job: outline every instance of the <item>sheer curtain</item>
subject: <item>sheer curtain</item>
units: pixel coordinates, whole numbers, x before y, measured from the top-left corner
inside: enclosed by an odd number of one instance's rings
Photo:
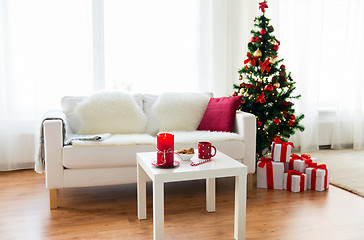
[[[46,0],[11,0],[7,1],[1,0],[0,5],[0,92],[0,170],[8,170],[26,168],[32,168],[35,145],[35,135],[39,133],[41,116],[47,109],[60,108],[59,103],[61,97],[65,95],[88,94],[93,88],[93,81],[91,73],[92,67],[90,30],[89,1],[57,0],[50,1]]]
[[[144,0],[127,1],[105,0],[1,0],[0,5],[0,128],[0,170],[33,168],[34,145],[39,133],[41,116],[47,109],[60,108],[60,99],[66,95],[88,95],[95,90],[116,89],[140,92],[159,93],[163,91],[211,91],[216,96],[226,96],[232,93],[232,86],[237,77],[237,71],[242,65],[244,49],[250,32],[242,29],[245,19],[243,12],[251,13],[246,7],[256,10],[256,5],[247,0],[156,0],[152,1]]]
[[[150,92],[159,93],[165,91],[209,91],[214,92],[215,96],[224,96],[231,94],[233,82],[236,78],[241,58],[243,43],[243,33],[242,29],[244,4],[249,1],[233,0],[229,1],[219,0],[145,0],[127,1],[109,0],[104,2],[105,48],[105,85],[107,89],[123,89],[138,92]]]
[[[305,113],[303,124],[306,129],[303,133],[298,133],[291,138],[296,144],[301,146],[302,151],[318,149],[320,115],[328,112],[333,115],[334,126],[332,130],[332,148],[354,147],[355,149],[364,148],[364,99],[361,92],[363,86],[364,76],[360,68],[363,53],[364,19],[364,9],[363,2],[359,0],[346,1],[340,0],[280,0],[271,2],[272,23],[276,30],[277,37],[281,40],[280,56],[284,58],[287,69],[292,72],[292,76],[297,82],[297,93],[302,94],[302,99],[296,102],[296,111]]]

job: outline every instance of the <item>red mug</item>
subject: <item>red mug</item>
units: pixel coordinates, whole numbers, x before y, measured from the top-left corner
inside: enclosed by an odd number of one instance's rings
[[[203,159],[209,159],[215,156],[217,151],[216,152],[216,147],[214,146],[209,142],[199,142],[198,145],[198,158]],[[215,154],[211,154],[211,148],[213,148],[215,152],[213,153]]]

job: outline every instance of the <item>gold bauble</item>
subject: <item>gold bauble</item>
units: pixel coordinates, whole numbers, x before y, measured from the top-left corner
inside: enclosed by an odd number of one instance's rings
[[[273,58],[271,58],[269,61],[270,64],[273,64],[277,61]]]
[[[273,87],[279,88],[280,87],[280,83],[278,82],[277,82],[273,84],[275,86]]]
[[[240,90],[240,94],[243,94],[244,93],[244,89],[242,87]]]
[[[253,56],[254,54],[254,57],[261,57],[262,56],[262,52],[258,49],[254,52]]]
[[[242,95],[245,97],[249,97],[249,93],[247,92],[246,92]]]

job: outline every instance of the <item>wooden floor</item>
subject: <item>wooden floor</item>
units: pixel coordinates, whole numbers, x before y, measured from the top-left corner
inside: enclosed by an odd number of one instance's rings
[[[59,209],[49,211],[48,192],[45,188],[44,175],[37,174],[31,170],[22,171],[0,172],[0,239],[135,239],[139,240],[152,239],[153,235],[151,185],[147,184],[147,194],[148,220],[137,220],[136,184],[108,187],[69,189],[59,191]],[[330,190],[323,192],[308,191],[301,193],[292,193],[280,190],[254,189],[248,192],[247,211],[247,239],[285,239],[289,240],[310,239],[364,239],[364,198],[358,196],[330,185]],[[194,181],[165,184],[165,239],[220,239],[233,239],[234,189],[234,182],[232,178],[217,179],[216,194],[216,213],[209,213],[205,212],[205,186],[204,181]]]

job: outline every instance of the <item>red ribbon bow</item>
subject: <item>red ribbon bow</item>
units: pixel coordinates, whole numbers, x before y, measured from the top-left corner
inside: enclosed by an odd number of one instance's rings
[[[312,162],[311,156],[307,154],[303,154],[300,156],[296,154],[292,154],[291,157],[289,164],[289,168],[290,170],[294,170],[294,161],[299,160],[300,160],[304,161],[307,165],[308,167]]]
[[[261,158],[258,164],[258,167],[263,168],[266,166],[266,170],[267,186],[268,189],[272,189],[274,188],[273,175],[273,164],[272,166],[273,159],[271,158],[267,158],[261,157]]]
[[[293,170],[288,170],[287,173],[288,174],[287,177],[287,189],[288,191],[292,191],[292,177],[293,175],[297,175],[300,176],[300,191],[304,191],[305,176],[301,173],[297,171]]]
[[[259,161],[258,167],[264,168],[265,165],[270,163],[274,161],[273,160],[272,158],[267,158],[261,157],[261,159]]]
[[[278,137],[274,137],[273,140],[276,144],[281,144],[285,146],[289,145],[293,148],[295,148],[293,143],[291,142],[285,142],[280,139],[280,136],[276,136]]]
[[[264,13],[265,12],[265,8],[268,8],[268,6],[266,2],[265,1],[260,3],[259,4],[259,9]]]
[[[266,59],[268,60],[266,60],[262,63],[263,62],[259,61],[259,65],[261,66],[261,72],[263,73],[265,71],[269,72],[270,70],[269,65],[268,67],[269,62],[269,58]]]
[[[262,94],[258,96],[258,98],[255,102],[255,103],[260,102],[261,103],[265,103],[266,102],[264,92],[262,92]]]
[[[253,57],[250,53],[247,53],[248,60],[247,58],[244,62],[244,64],[245,64],[249,63],[251,60],[251,63],[254,67],[256,64],[257,57]]]

